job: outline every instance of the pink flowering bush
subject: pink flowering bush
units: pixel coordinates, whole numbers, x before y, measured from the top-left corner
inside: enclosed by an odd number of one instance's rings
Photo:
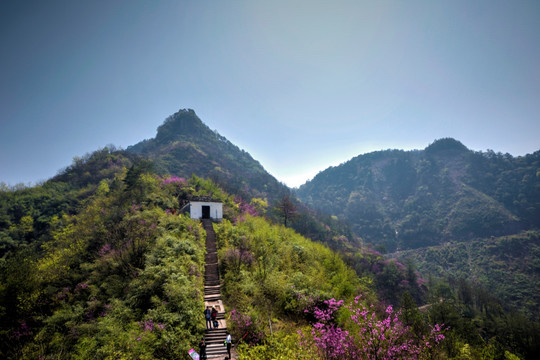
[[[229,321],[231,328],[233,338],[240,340],[247,344],[255,344],[259,343],[263,340],[264,336],[262,332],[258,330],[253,320],[249,315],[241,313],[234,308],[230,313],[230,317]]]
[[[32,330],[25,321],[21,321],[20,323],[19,321],[19,326],[10,336],[11,339],[19,339],[22,337],[26,337],[32,335]]]
[[[234,197],[234,201],[238,206],[239,210],[237,214],[234,218],[234,223],[237,223],[245,221],[248,216],[251,216],[256,217],[261,215],[258,210],[256,205],[244,202],[239,196]]]
[[[146,331],[150,331],[150,332],[158,329],[162,330],[165,329],[165,325],[161,323],[153,323],[155,322],[151,319],[147,320],[146,320],[139,322],[139,326],[146,332]]]
[[[259,216],[259,213],[256,208],[253,204],[249,204],[244,202],[240,202],[239,207],[240,213],[244,214],[248,214],[252,216]]]
[[[113,250],[111,244],[107,243],[108,244],[103,245],[98,254],[101,257],[105,256]]]
[[[394,312],[392,306],[388,306],[382,318],[377,316],[372,307],[367,308],[360,303],[358,296],[350,305],[344,306],[342,300],[338,301],[334,299],[324,301],[323,306],[311,309],[316,321],[313,325],[310,335],[300,332],[302,346],[315,348],[320,358],[326,360],[348,359],[352,360],[361,359],[375,359],[379,360],[402,359],[432,359],[436,351],[436,347],[444,338],[442,325],[435,325],[429,334],[418,339],[413,333],[409,327],[404,325],[399,318],[399,312]],[[340,310],[346,312],[348,317],[343,330],[337,323],[334,315]]]
[[[185,185],[187,184],[186,179],[175,176],[170,176],[172,177],[162,179],[162,183],[163,185],[174,184],[180,187]]]
[[[240,270],[242,265],[249,267],[255,262],[255,258],[253,253],[248,250],[243,250],[232,248],[233,249],[228,249],[226,253],[224,254],[222,262],[225,269],[238,273]]]
[[[336,301],[334,298],[323,302],[323,306],[314,308],[310,310],[305,310],[306,313],[312,312],[312,315],[315,317],[316,321],[313,325],[310,335],[305,335],[299,330],[299,334],[301,337],[301,346],[306,347],[315,347],[320,358],[325,360],[342,359],[359,359],[356,353],[356,345],[354,339],[348,331],[340,328],[334,321],[334,313],[340,309],[343,305],[343,300]]]

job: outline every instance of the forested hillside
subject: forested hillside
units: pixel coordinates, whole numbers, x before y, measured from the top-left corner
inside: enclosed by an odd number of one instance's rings
[[[299,188],[295,194],[304,202],[347,221],[366,242],[384,246],[387,251],[411,249],[441,244],[450,241],[464,241],[474,238],[506,235],[540,226],[540,152],[516,158],[508,154],[476,152],[469,150],[461,143],[453,139],[441,139],[421,151],[386,150],[358,156],[345,163],[321,172],[312,180]]]
[[[488,290],[502,302],[504,307],[518,310],[531,319],[540,322],[540,233],[535,230],[530,232],[490,239],[475,239],[468,242],[454,243],[400,252],[391,255],[396,256],[402,261],[413,260],[422,274],[428,274],[432,277],[458,280],[467,279],[471,286],[481,286]],[[472,299],[473,295],[466,298]]]
[[[441,139],[420,151],[386,150],[359,156],[339,166],[327,169],[297,190],[296,194],[302,201],[348,222],[363,240],[363,250],[345,258],[360,273],[368,267],[375,278],[380,296],[394,303],[399,301],[396,297],[403,285],[392,273],[392,267],[381,270],[367,254],[388,253],[383,258],[393,258],[406,265],[408,269],[418,269],[429,291],[427,303],[432,317],[453,326],[457,333],[466,334],[468,325],[460,317],[472,319],[485,338],[502,337],[515,331],[525,334],[536,334],[531,337],[524,335],[520,338],[524,343],[533,344],[540,338],[538,323],[529,323],[529,319],[538,322],[540,283],[539,250],[540,246],[540,151],[520,157],[497,153],[471,151],[455,139]],[[468,338],[469,344],[483,342],[478,339]],[[390,294],[384,294],[385,289],[393,289]],[[415,294],[416,304],[422,301]],[[432,303],[442,301],[438,306]]]
[[[384,341],[370,349],[370,353],[409,354],[425,358],[436,349],[432,345],[443,340],[445,331],[438,326],[431,329],[425,319],[426,329],[415,331],[396,317],[390,307],[385,314],[379,307],[369,311],[372,316],[349,323],[333,314],[344,306],[337,298],[352,302],[354,309],[378,303],[369,277],[360,277],[333,251],[304,237],[281,225],[273,225],[264,218],[254,216],[248,203],[237,202],[237,197],[227,194],[212,182],[194,176],[187,180],[176,176],[160,176],[151,170],[151,164],[147,160],[127,157],[121,152],[104,149],[75,162],[55,179],[31,188],[2,190],[0,196],[3,252],[0,261],[0,352],[1,358],[32,359],[106,359],[117,358],[162,359],[185,358],[189,349],[195,347],[204,331],[203,294],[205,231],[199,222],[179,213],[181,201],[192,196],[210,196],[223,202],[225,220],[215,225],[219,246],[219,255],[227,307],[234,309],[227,315],[236,340],[244,338],[238,349],[241,358],[257,359],[302,354],[315,359],[341,358],[346,344],[348,349],[365,345],[372,340]],[[382,334],[366,334],[364,341],[345,335],[337,346],[330,339],[320,340],[319,335],[336,326],[360,329],[369,323],[381,330]],[[327,357],[325,348],[336,346],[335,355]],[[394,348],[400,344],[407,345],[398,352]],[[391,325],[376,321],[389,318]],[[421,334],[427,335],[426,341],[417,339]],[[353,298],[362,294],[362,303]],[[386,340],[380,336],[394,334]]]
[[[145,140],[128,148],[128,152],[140,154],[154,161],[157,173],[168,173],[187,178],[193,174],[210,179],[227,191],[248,199],[254,197],[265,199],[276,200],[289,193],[288,187],[280,183],[263,168],[260,163],[252,158],[250,154],[240,149],[218,133],[212,130],[200,120],[193,110],[181,110],[167,118],[163,124],[158,127],[155,138]]]
[[[161,178],[141,170],[142,163],[133,162],[119,153],[102,151],[72,167],[65,175],[77,172],[86,166],[102,171],[103,178],[95,181],[64,182],[56,180],[29,189],[1,192],[2,217],[11,224],[3,230],[3,240],[9,239],[10,248],[5,247],[2,261],[0,294],[1,312],[0,352],[3,358],[67,358],[150,357],[173,358],[184,352],[201,332],[202,274],[204,270],[204,232],[198,223],[184,217],[172,216],[170,210],[178,207],[178,183],[187,184],[184,180]],[[205,182],[194,180],[192,192],[204,191]]]
[[[127,154],[143,156],[152,160],[154,170],[159,174],[174,174],[188,179],[193,174],[210,179],[226,191],[238,197],[237,201],[246,203],[252,214],[263,215],[276,222],[287,222],[283,215],[290,217],[288,225],[304,235],[324,243],[335,249],[353,247],[357,247],[358,240],[346,223],[320,212],[316,212],[297,201],[286,186],[279,182],[262,167],[260,163],[252,158],[250,154],[240,149],[215,131],[210,130],[198,117],[193,110],[183,109],[168,117],[158,129],[156,137],[127,148]],[[286,212],[284,212],[283,204],[287,204]]]
[[[227,321],[235,339],[239,359],[309,358],[316,359],[517,359],[536,359],[540,351],[540,326],[519,314],[509,312],[506,305],[471,279],[446,279],[440,269],[426,267],[418,253],[392,260],[372,247],[362,247],[361,240],[332,212],[316,211],[298,201],[251,157],[208,128],[188,109],[171,116],[158,130],[158,135],[125,151],[109,147],[81,157],[50,180],[32,187],[1,187],[0,192],[0,357],[19,359],[158,359],[185,358],[188,350],[196,346],[204,331],[203,294],[205,231],[199,222],[179,213],[182,204],[192,196],[209,196],[224,203],[224,220],[213,227],[216,235]],[[379,160],[366,184],[377,184],[368,195],[377,198],[378,190],[385,193],[383,201],[396,202],[410,186],[414,177],[408,166],[420,162],[430,169],[420,181],[439,201],[436,205],[426,203],[418,220],[435,207],[441,211],[452,202],[444,197],[449,194],[463,204],[453,210],[453,227],[445,227],[443,234],[448,237],[466,224],[465,213],[476,211],[477,204],[492,206],[485,212],[487,221],[501,222],[493,233],[534,226],[535,200],[522,195],[531,190],[530,164],[535,164],[534,156],[508,160],[527,179],[522,186],[511,190],[496,182],[500,189],[519,193],[521,201],[511,207],[478,189],[472,173],[459,170],[469,152],[460,144],[448,140],[433,144],[427,153],[390,151],[394,160]],[[494,238],[491,250],[484,251],[479,242],[466,248],[470,257],[495,262],[493,282],[501,278],[504,261],[511,259],[523,274],[520,282],[536,284],[538,235],[533,231],[522,237]],[[465,251],[458,247],[449,251],[438,247],[425,255],[448,265],[444,270],[463,271],[452,263],[450,253]],[[523,311],[535,312],[538,303],[533,290],[516,293]],[[427,176],[435,167],[446,181],[446,187]],[[379,180],[394,176],[394,183],[404,186],[397,191]],[[516,175],[512,172],[504,175],[509,184]],[[409,173],[409,183],[398,179]],[[519,267],[519,255],[527,259]],[[474,231],[459,239],[472,238]],[[447,191],[435,195],[435,188]],[[474,204],[465,203],[473,195]]]

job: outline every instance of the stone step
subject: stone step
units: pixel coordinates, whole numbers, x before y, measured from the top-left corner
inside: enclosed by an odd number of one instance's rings
[[[219,269],[215,236],[213,229],[212,222],[203,220],[203,226],[206,231],[207,236],[206,241],[205,269],[204,282],[204,298],[205,302],[213,302],[217,303],[216,308],[223,310],[221,300]],[[217,315],[216,319],[220,322],[221,327],[214,329],[205,329],[205,341],[207,344],[206,353],[208,358],[222,358],[227,355],[227,348],[224,344],[226,337],[227,330],[225,322],[225,311],[220,311]]]
[[[202,296],[204,296],[205,301],[216,301],[221,300],[221,297],[219,293],[215,294],[206,294],[206,293]]]
[[[227,350],[225,346],[221,346],[220,348],[214,348],[210,349],[208,347],[206,351],[207,357],[208,359],[213,358],[225,356],[227,355]]]
[[[207,345],[208,346],[219,345],[223,345],[225,341],[226,337],[224,336],[223,336],[219,338],[210,338],[206,339],[205,337],[205,341]]]
[[[217,298],[215,297],[219,298],[216,300],[220,300],[221,298],[219,291],[218,293],[214,293],[210,292],[210,293],[205,292],[204,295],[205,300],[209,301],[205,298]]]
[[[213,342],[213,343],[221,341],[221,342],[225,341],[226,335],[226,333],[219,333],[213,334],[213,332],[216,332],[220,330],[218,329],[214,330],[209,330],[209,332],[205,334],[205,341],[208,342]]]

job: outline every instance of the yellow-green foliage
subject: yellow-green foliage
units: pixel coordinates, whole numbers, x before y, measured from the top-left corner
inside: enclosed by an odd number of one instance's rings
[[[178,194],[181,184],[171,185],[154,175],[143,173],[133,177],[130,184],[124,185],[125,172],[114,181],[103,180],[83,203],[77,214],[51,218],[49,234],[50,240],[41,245],[42,253],[36,260],[25,260],[29,274],[38,279],[29,291],[20,293],[15,303],[22,319],[17,325],[21,348],[12,348],[10,355],[18,358],[133,359],[180,358],[197,343],[204,330],[203,307],[203,290],[205,243],[205,232],[200,223],[184,215],[173,215],[171,210],[178,207]],[[209,185],[202,181],[194,185],[203,192]]]
[[[520,357],[517,356],[506,350],[505,353],[505,360],[520,360]]]
[[[234,224],[226,220],[214,226],[217,238],[221,272],[224,282],[222,290],[229,311],[235,310],[228,324],[234,337],[238,338],[249,332],[247,340],[251,345],[244,343],[238,346],[239,359],[281,359],[314,358],[314,354],[305,353],[310,349],[300,347],[297,332],[303,325],[307,324],[304,311],[322,300],[333,298],[340,299],[349,299],[361,293],[371,298],[369,282],[359,278],[354,271],[347,266],[337,254],[321,244],[310,240],[281,225],[273,225],[263,218],[246,216]]]
[[[77,216],[69,216],[65,215],[61,218],[53,217],[51,221],[51,228],[50,232],[54,240],[46,243],[42,247],[45,253],[41,260],[37,263],[37,269],[47,281],[54,283],[59,280],[65,279],[69,271],[83,259],[91,242],[96,239],[104,236],[106,232],[104,211],[111,207],[112,198],[107,196],[109,187],[106,181],[102,181],[94,195],[85,201],[83,209]]]
[[[309,348],[300,346],[300,335],[293,329],[286,329],[290,331],[285,330],[277,332],[274,336],[270,337],[262,344],[253,346],[249,346],[244,343],[240,343],[236,350],[238,354],[237,360],[251,360],[255,359],[260,360],[280,360],[303,359],[316,359],[317,355]],[[309,328],[303,328],[303,332],[310,332]]]
[[[310,300],[333,298],[348,299],[362,292],[370,292],[351,269],[347,267],[338,255],[321,244],[312,242],[286,227],[271,224],[262,217],[248,217],[234,225],[228,221],[215,225],[222,273],[225,279],[222,291],[230,307],[246,312],[253,310],[254,314],[270,313],[274,316],[288,315],[298,317]]]
[[[253,205],[259,214],[262,215],[266,213],[268,206],[268,202],[266,199],[256,198],[257,197],[253,198],[252,199],[250,203],[252,205]]]

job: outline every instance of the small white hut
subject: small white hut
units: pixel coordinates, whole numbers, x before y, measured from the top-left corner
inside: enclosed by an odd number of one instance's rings
[[[189,201],[183,208],[182,206],[181,212],[189,212],[192,219],[211,219],[217,221],[221,221],[223,218],[223,206],[222,202],[214,200],[209,197],[192,197]]]

